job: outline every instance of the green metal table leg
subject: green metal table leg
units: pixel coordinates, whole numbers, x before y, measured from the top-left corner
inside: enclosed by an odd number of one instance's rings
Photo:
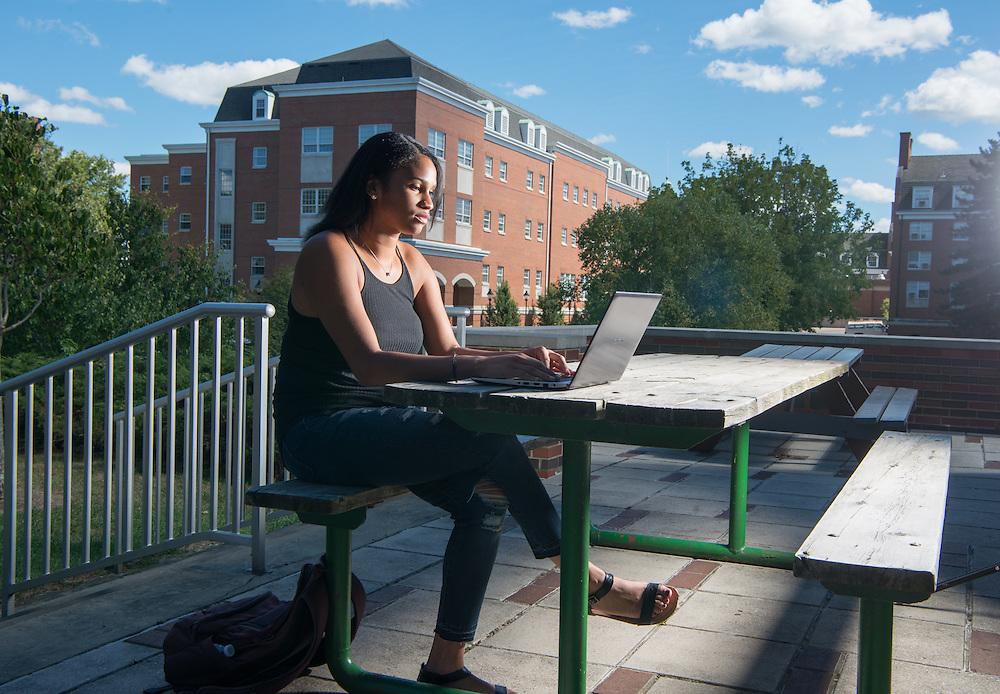
[[[743,550],[746,544],[746,529],[749,441],[749,423],[744,423],[734,428],[730,486],[729,539],[729,548],[734,552],[739,552]]]
[[[892,623],[893,604],[891,601],[865,598],[861,598],[860,611],[860,637],[857,690],[861,694],[887,694],[891,691]]]
[[[584,694],[586,686],[587,620],[590,508],[591,445],[589,441],[564,440],[563,444],[562,529],[560,575],[559,683],[558,694]]]

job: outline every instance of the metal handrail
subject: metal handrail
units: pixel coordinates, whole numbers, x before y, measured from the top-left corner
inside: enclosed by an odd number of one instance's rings
[[[264,316],[271,319],[276,311],[270,303],[254,303],[240,304],[216,302],[206,302],[190,308],[184,311],[59,360],[0,383],[0,393],[13,390],[63,372],[67,369],[85,365],[89,361],[93,361],[135,343],[140,339],[155,336],[171,328],[186,326],[194,319],[204,316]]]

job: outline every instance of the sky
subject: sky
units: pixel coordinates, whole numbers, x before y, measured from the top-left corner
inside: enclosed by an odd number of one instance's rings
[[[161,144],[204,142],[202,123],[213,119],[226,86],[269,75],[306,61],[388,38],[433,64],[603,146],[650,173],[654,186],[683,177],[682,162],[725,151],[726,142],[756,155],[773,155],[782,141],[826,168],[845,196],[870,214],[878,229],[887,231],[901,130],[914,133],[914,155],[973,153],[1000,131],[1000,35],[996,22],[997,0],[902,1],[898,0],[637,0],[633,2],[414,0],[285,0],[281,3],[220,0],[35,0],[30,3],[4,3],[0,11],[4,50],[0,65],[0,90],[25,111],[49,118],[58,128],[53,137],[60,146],[110,158],[127,174],[126,155],[163,153]]]

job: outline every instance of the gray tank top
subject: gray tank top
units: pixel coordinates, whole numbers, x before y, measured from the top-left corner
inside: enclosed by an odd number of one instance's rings
[[[283,338],[273,400],[278,439],[301,418],[310,415],[330,413],[347,408],[385,405],[382,386],[363,386],[351,371],[341,351],[318,318],[304,316],[297,311],[289,298],[287,327]],[[396,252],[402,266],[401,277],[391,285],[378,279],[361,259],[356,247],[348,239],[364,271],[364,283],[361,293],[363,303],[382,350],[415,354],[422,352],[424,335],[421,322],[414,308],[414,290],[410,274],[398,248]]]

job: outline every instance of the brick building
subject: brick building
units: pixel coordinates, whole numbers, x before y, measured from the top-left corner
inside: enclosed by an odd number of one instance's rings
[[[966,223],[962,219],[963,211],[971,202],[970,184],[975,172],[971,162],[978,154],[913,156],[911,133],[904,132],[900,134],[899,157],[892,208],[890,234],[890,306],[889,333],[900,335],[951,336],[955,333],[947,315],[951,286],[962,277],[961,267],[969,261],[969,237]]]
[[[130,156],[132,193],[147,191],[174,209],[165,226],[177,243],[213,245],[234,279],[255,286],[276,268],[293,263],[305,231],[318,220],[329,191],[360,144],[372,135],[389,129],[411,135],[425,143],[442,159],[445,172],[443,203],[431,232],[405,240],[420,249],[435,270],[446,304],[471,307],[479,314],[504,279],[524,312],[526,291],[529,308],[549,283],[581,275],[575,230],[603,205],[632,205],[647,198],[650,176],[617,155],[435,67],[388,40],[307,62],[295,69],[228,88],[213,122],[203,123],[206,143],[164,146],[168,154]]]

